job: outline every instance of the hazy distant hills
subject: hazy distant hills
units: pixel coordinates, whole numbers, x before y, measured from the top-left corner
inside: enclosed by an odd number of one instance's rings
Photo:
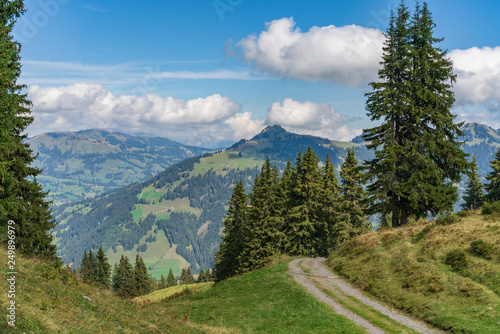
[[[142,181],[147,179],[175,163],[190,157],[202,154],[211,150],[203,148],[189,146],[164,138],[154,138],[138,137],[121,133],[111,133],[107,131],[98,129],[93,129],[74,132],[66,132],[44,133],[29,139],[28,142],[35,153],[39,153],[35,165],[43,169],[43,173],[38,179],[43,186],[45,190],[49,191],[49,199],[54,201],[56,205],[63,202],[79,200],[94,196],[108,190],[124,186],[133,182]]]
[[[287,159],[294,161],[299,150],[304,152],[310,145],[323,160],[329,154],[337,167],[341,164],[348,147],[353,147],[359,159],[370,159],[373,153],[368,151],[362,142],[338,142],[322,138],[291,133],[278,126],[267,128],[252,139],[240,141],[225,151],[187,159],[172,166],[146,181],[110,191],[94,199],[71,203],[56,208],[54,212],[59,223],[54,231],[61,255],[66,262],[79,261],[84,250],[93,249],[103,246],[112,263],[118,260],[122,253],[133,259],[138,251],[155,277],[166,274],[171,267],[176,273],[183,267],[190,265],[195,273],[200,267],[206,268],[212,265],[213,255],[218,246],[228,203],[235,183],[242,178],[247,189],[251,188],[255,175],[267,155],[282,169]],[[463,149],[467,152],[476,154],[483,177],[489,168],[489,162],[500,145],[500,132],[483,125],[469,124],[464,127],[466,144]]]

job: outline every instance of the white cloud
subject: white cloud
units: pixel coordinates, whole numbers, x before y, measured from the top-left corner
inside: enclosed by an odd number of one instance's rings
[[[229,125],[235,135],[235,137],[245,139],[249,139],[262,131],[265,127],[264,121],[263,119],[251,120],[252,112],[245,112],[243,113],[238,113],[231,117],[225,120],[225,123]]]
[[[476,104],[478,103],[485,104],[492,110],[499,110],[500,102],[500,47],[491,48],[489,47],[480,48],[475,47],[465,50],[454,50],[449,53],[449,58],[453,61],[455,73],[457,74],[457,81],[454,88],[458,105]]]
[[[240,113],[241,106],[225,97],[216,94],[203,98],[198,98],[186,101],[169,97],[163,98],[153,94],[138,97],[129,95],[115,96],[107,89],[100,85],[94,84],[76,84],[67,86],[44,88],[36,85],[29,87],[28,94],[33,103],[32,110],[35,116],[35,120],[28,130],[30,136],[41,132],[78,130],[90,128],[101,128],[151,136],[160,136],[195,145],[208,146],[215,146],[218,142],[241,139],[241,135],[249,135],[253,130],[257,133],[260,129],[258,125],[260,121],[250,121],[251,113]],[[245,122],[248,127],[245,132],[244,126]]]
[[[266,24],[267,28],[258,35],[251,35],[235,44],[242,52],[244,59],[255,64],[257,68],[276,76],[287,78],[293,78],[306,81],[321,81],[334,82],[354,86],[364,85],[377,78],[377,72],[385,38],[383,33],[379,30],[353,25],[338,27],[332,25],[324,27],[312,27],[308,32],[302,32],[295,24],[293,18],[283,18]]]
[[[278,124],[290,131],[301,134],[308,134],[327,138],[335,140],[343,140],[347,141],[360,134],[363,131],[351,127],[347,125],[353,119],[341,114],[328,104],[324,102],[320,104],[308,101],[304,102],[300,102],[286,97],[282,103],[276,102],[269,108],[266,119],[266,124],[271,125]]]

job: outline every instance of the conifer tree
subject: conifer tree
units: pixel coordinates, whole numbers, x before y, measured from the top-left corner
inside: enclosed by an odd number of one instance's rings
[[[484,201],[484,186],[480,180],[481,176],[478,172],[479,168],[478,169],[477,162],[475,154],[472,161],[471,168],[468,174],[468,180],[465,192],[464,198],[464,203],[461,205],[464,210],[474,210],[479,208],[483,205]]]
[[[458,181],[468,165],[458,139],[462,134],[460,128],[462,124],[454,124],[455,117],[450,111],[455,99],[451,87],[455,80],[451,62],[446,57],[446,52],[434,46],[440,41],[433,36],[435,26],[426,3],[421,8],[418,4],[412,19],[403,2],[398,9],[397,17],[391,15],[379,76],[381,82],[370,83],[374,91],[367,94],[366,108],[372,121],[382,121],[381,125],[364,131],[364,140],[368,142],[368,148],[375,150],[375,158],[365,163],[368,178],[374,182],[367,187],[370,197],[370,213],[392,213],[392,227],[408,224],[408,216],[423,217],[430,213],[434,215],[451,209],[457,198],[457,191],[453,183]]]
[[[342,201],[341,210],[347,220],[347,225],[349,233],[347,237],[351,238],[365,232],[370,231],[370,224],[365,213],[366,207],[364,203],[366,200],[366,195],[363,186],[363,177],[359,166],[358,165],[358,161],[355,157],[354,149],[350,148],[343,164],[342,163],[340,174],[342,186]],[[338,240],[342,242],[346,240]]]
[[[321,216],[320,221],[322,224],[317,232],[318,238],[320,241],[320,246],[318,252],[320,256],[328,256],[328,250],[336,247],[340,243],[339,240],[345,240],[348,236],[347,231],[348,231],[346,215],[342,213],[342,201],[341,188],[338,182],[333,164],[329,155],[327,155],[323,172],[323,186],[321,198]]]
[[[136,260],[134,270],[134,276],[136,284],[136,289],[137,295],[143,295],[148,294],[151,290],[151,280],[149,274],[148,276],[147,268],[142,258],[137,253]]]
[[[493,171],[485,178],[490,182],[486,186],[487,193],[486,197],[489,202],[493,202],[500,201],[500,148],[495,155],[495,159],[490,162],[491,167]]]
[[[201,268],[200,272],[198,275],[198,279],[197,277],[196,283],[199,283],[206,282],[205,273],[205,272],[202,267],[202,270]]]
[[[29,108],[31,104],[25,92],[27,86],[21,85],[17,82],[21,74],[20,53],[21,45],[13,39],[13,30],[15,22],[25,11],[23,1],[19,0],[8,1],[4,0],[0,8],[0,73],[0,209],[0,243],[7,237],[7,225],[9,220],[15,221],[16,240],[16,250],[31,256],[40,256],[55,261],[58,265],[62,264],[56,255],[56,246],[52,244],[53,238],[50,232],[55,225],[50,210],[50,203],[45,200],[46,193],[37,181],[37,176],[41,173],[40,169],[33,167],[35,158],[32,151],[26,141],[27,137],[26,130],[34,119]]]
[[[167,287],[176,286],[177,286],[177,281],[174,276],[171,268],[170,267],[169,272],[167,279]]]
[[[97,261],[97,269],[98,274],[96,282],[101,286],[105,288],[109,288],[110,286],[111,272],[111,267],[108,261],[107,257],[102,249],[102,247],[100,247],[97,253],[96,259]]]
[[[244,227],[243,232],[243,250],[239,258],[240,267],[238,272],[243,273],[263,266],[267,258],[280,252],[282,241],[282,235],[283,217],[281,217],[281,212],[282,208],[278,206],[279,200],[278,196],[279,192],[279,179],[276,167],[272,167],[268,158],[267,158],[261,169],[261,173],[256,177],[250,199],[250,207],[247,222]]]
[[[195,280],[191,271],[190,267],[188,267],[186,273],[186,277],[187,283],[185,284],[191,284],[195,283]]]
[[[99,268],[98,267],[98,263],[96,255],[93,254],[92,250],[89,250],[88,255],[88,262],[89,266],[88,271],[88,275],[86,279],[90,282],[96,282],[98,278],[98,272]]]
[[[287,243],[285,250],[288,254],[306,256],[312,256],[316,254],[319,247],[318,235],[317,231],[321,228],[320,215],[320,209],[322,182],[321,174],[318,168],[318,158],[310,146],[301,160],[301,167],[297,173],[295,186],[293,190],[293,207],[291,208],[287,217]]]
[[[243,250],[243,228],[247,221],[247,212],[248,210],[247,197],[244,191],[243,182],[240,180],[235,186],[232,197],[229,203],[229,209],[224,221],[224,229],[221,243],[218,251],[215,255],[214,264],[215,262],[215,277],[218,282],[234,275],[240,266],[239,261],[239,257]]]
[[[128,258],[122,254],[121,258],[118,265],[117,265],[113,274],[113,291],[120,296],[126,298],[137,296],[137,286],[133,268]]]
[[[86,281],[89,282],[90,280],[91,267],[90,269],[91,264],[89,258],[85,249],[84,254],[78,271],[81,278]]]
[[[167,281],[165,277],[162,272],[160,281],[158,285],[158,289],[164,289],[168,287],[167,285]]]

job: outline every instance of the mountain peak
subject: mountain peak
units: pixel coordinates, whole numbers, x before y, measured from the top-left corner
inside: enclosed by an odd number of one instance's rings
[[[282,126],[278,125],[271,125],[273,126],[268,126],[257,135],[256,136],[251,139],[253,140],[258,139],[275,137],[275,136],[288,133]]]

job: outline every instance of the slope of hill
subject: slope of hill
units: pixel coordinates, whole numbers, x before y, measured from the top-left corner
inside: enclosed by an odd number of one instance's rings
[[[475,153],[480,172],[483,177],[491,172],[490,161],[493,160],[495,154],[500,147],[500,130],[496,130],[486,125],[475,123],[469,123],[464,126],[463,130],[465,134],[463,140],[467,141],[463,147],[464,152],[471,155]]]
[[[224,152],[189,159],[170,167],[150,180],[107,193],[90,201],[83,201],[59,207],[54,212],[59,222],[55,230],[55,234],[61,256],[65,262],[78,262],[85,249],[96,249],[102,245],[112,263],[118,260],[122,253],[132,258],[139,252],[152,273],[158,279],[162,273],[166,275],[170,267],[176,273],[190,264],[193,271],[212,266],[213,255],[218,247],[227,205],[232,193],[232,188],[239,179],[243,180],[247,190],[251,188],[254,178],[266,156],[272,157],[278,166],[284,166],[286,159],[295,159],[299,149],[306,150],[309,145],[324,159],[328,152],[338,166],[347,152],[345,147],[353,147],[361,155],[367,156],[366,148],[362,145],[329,141],[321,138],[294,134],[287,132],[280,127],[274,126],[266,129],[257,136],[248,141],[241,141]]]
[[[111,189],[147,179],[175,163],[210,151],[203,148],[188,146],[163,138],[156,138],[137,137],[121,133],[112,133],[99,129],[93,129],[73,132],[44,133],[29,139],[28,143],[38,157],[35,162],[36,166],[44,170],[38,180],[49,194],[48,199],[53,200],[56,205],[64,202],[85,199],[102,193]]]
[[[337,142],[318,137],[299,135],[288,132],[279,126],[271,126],[250,140],[242,140],[223,152],[188,159],[167,169],[147,181],[110,192],[92,200],[71,203],[57,208],[54,212],[59,223],[54,232],[64,262],[78,262],[85,249],[96,249],[103,246],[112,262],[118,261],[122,253],[132,258],[139,252],[155,277],[159,278],[162,273],[166,275],[170,267],[176,273],[190,264],[193,271],[212,266],[212,257],[218,247],[225,213],[235,183],[242,178],[247,190],[251,188],[254,177],[266,156],[271,157],[279,168],[283,168],[286,159],[295,160],[298,150],[305,151],[310,145],[323,161],[328,153],[336,166],[340,165],[348,147],[354,147],[358,159],[369,159],[372,155],[363,143]],[[479,124],[467,124],[464,129],[468,141],[464,147],[467,152],[477,154],[483,177],[489,171],[489,164],[500,142],[500,136],[495,130]]]
[[[500,217],[484,216],[476,213],[459,219],[450,225],[442,225],[443,220],[395,229],[385,230],[370,233],[357,238],[333,252],[328,261],[331,267],[363,290],[440,328],[457,333],[497,333],[500,329],[500,238]]]
[[[16,296],[15,327],[9,327],[5,320],[0,323],[0,333],[36,333],[45,334],[62,333],[80,333],[84,334],[103,333],[236,333],[240,332],[263,333],[319,333],[335,331],[341,333],[364,333],[354,323],[338,315],[309,295],[285,273],[287,265],[282,262],[272,267],[253,272],[241,277],[234,278],[213,287],[209,284],[199,290],[187,287],[176,287],[172,289],[181,289],[181,293],[156,302],[137,303],[121,299],[109,291],[99,289],[84,283],[64,269],[56,269],[49,264],[17,255],[16,266],[19,273],[16,278]],[[0,276],[0,287],[2,291],[9,291],[6,271],[1,271]],[[6,307],[9,302],[6,292],[0,296],[1,304]],[[7,251],[0,245],[0,258],[7,258]],[[169,292],[156,291],[165,295]]]

